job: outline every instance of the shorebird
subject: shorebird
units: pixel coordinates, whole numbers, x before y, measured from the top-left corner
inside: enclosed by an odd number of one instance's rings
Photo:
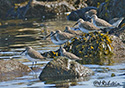
[[[106,21],[97,17],[96,15],[92,15],[92,17],[91,17],[94,25],[99,28],[104,29],[104,28],[108,28],[111,29],[116,27],[112,25]]]
[[[82,20],[84,19],[80,19],[77,21],[78,22],[73,25],[74,26],[78,24],[79,28],[82,32],[87,33],[91,32],[98,31],[101,29],[99,28],[98,28],[91,23],[87,21]]]
[[[75,37],[75,35],[69,33],[63,32],[62,32],[59,30],[57,30],[56,33],[56,37],[59,42],[64,43],[65,43],[71,39]]]
[[[26,52],[25,55],[32,63],[32,68],[35,64],[36,66],[37,60],[37,59],[44,60],[45,60],[45,56],[44,58],[39,52],[35,50],[31,47],[27,46],[25,50],[19,55],[21,55],[25,52]]]
[[[62,45],[63,43],[58,41],[56,37],[56,35],[55,31],[51,31],[51,33],[47,36],[46,37],[47,39],[50,35],[51,39],[51,41],[56,45]]]
[[[74,54],[66,51],[63,47],[60,46],[60,52],[61,56],[63,56],[67,57],[71,60],[82,60],[82,58],[80,58]]]
[[[88,11],[85,13],[85,16],[87,19],[92,17],[92,15],[96,15],[97,13],[98,12],[94,9],[92,9]]]
[[[69,26],[65,27],[64,33],[65,32],[76,35],[80,35],[79,32],[73,30],[72,30]]]

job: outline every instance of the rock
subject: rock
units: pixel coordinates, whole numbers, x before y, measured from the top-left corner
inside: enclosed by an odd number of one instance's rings
[[[41,19],[41,17],[45,18],[50,17],[50,18],[54,16],[55,14],[56,16],[58,12],[58,14],[63,14],[65,12],[69,12],[79,9],[86,7],[88,5],[84,2],[87,0],[62,0],[64,1],[60,0],[46,0],[48,1],[44,0],[32,0],[32,2],[28,8],[29,8],[27,12],[26,10],[26,14],[25,17],[29,18],[38,17],[36,18],[40,17]],[[11,16],[10,14],[13,13],[14,12],[16,13],[17,8],[14,8],[14,11],[13,12],[11,11],[12,9],[13,6],[18,4],[21,8],[22,7],[26,6],[26,3],[30,0],[26,1],[28,0],[12,0],[14,1],[10,0],[11,1],[5,0],[1,0],[0,7],[1,8],[0,11],[1,14],[0,19],[4,19],[7,18],[8,15]],[[24,8],[23,11],[25,10]],[[13,18],[12,16],[11,18]],[[7,8],[4,8],[5,7]]]
[[[118,37],[119,37],[120,40],[124,43],[125,43],[125,26],[123,26],[123,27],[119,29],[118,27],[118,29],[114,29],[113,31],[114,32],[110,34],[117,36]]]
[[[85,33],[80,37],[82,38],[75,38],[71,40],[72,42],[66,45],[65,48],[68,52],[72,52],[73,53],[79,57],[80,57],[84,60],[80,61],[78,61],[79,63],[84,64],[101,64],[99,65],[105,64],[109,64],[109,65],[113,63],[112,59],[111,58],[113,54],[112,47],[111,45],[112,41],[109,36],[110,35],[98,32],[92,32],[85,34]]]
[[[113,53],[114,53],[113,57],[112,57],[115,63],[125,63],[125,52],[124,54],[125,50],[125,45],[121,40],[120,38],[112,35],[111,37],[112,41],[112,44],[111,44],[113,48]]]
[[[21,63],[17,61],[13,60],[0,60],[0,64],[1,62],[0,67],[0,81],[5,81],[14,79],[16,77],[20,77],[29,73],[31,70],[28,66],[24,65]]]
[[[87,7],[74,11],[72,11],[67,17],[68,21],[69,20],[77,21],[80,17],[81,18],[85,20],[87,20],[85,16],[85,13],[90,10],[93,9],[97,10],[97,8],[95,7]]]
[[[97,13],[97,16],[111,23],[112,24],[111,20],[112,21],[115,20],[113,21],[117,20],[112,18],[118,18],[125,17],[125,9],[123,9],[124,7],[125,0],[87,0],[87,2],[85,2],[89,5],[87,6],[94,6],[98,8],[97,11],[98,15]],[[121,26],[124,22],[125,24],[125,19],[124,19],[121,24]]]
[[[0,19],[5,18],[7,12],[11,7],[12,4],[7,0],[0,0],[0,15],[1,13]],[[6,7],[6,8],[5,9],[5,7]]]
[[[64,47],[68,53],[69,52],[70,52],[83,59],[82,61],[78,61],[79,63],[84,64],[98,64],[102,65],[105,64],[112,65],[114,63],[121,62],[125,62],[125,54],[122,52],[125,52],[125,26],[121,27],[123,28],[115,28],[110,31],[110,34],[103,33],[97,32],[90,33],[86,34],[80,34],[82,35],[81,38],[76,37],[71,40],[71,42],[68,42]],[[58,56],[60,56],[60,54],[59,50],[55,51],[51,51],[43,53],[43,56],[50,57],[50,58],[54,58]]]
[[[30,17],[32,15],[33,18],[35,16],[36,17],[40,16],[38,17],[42,17],[42,14],[44,16],[48,16],[49,17],[51,15],[55,15],[64,14],[66,12],[70,12],[78,9],[83,8],[87,6],[86,3],[85,3],[81,1],[79,2],[75,0],[71,1],[67,0],[60,1],[56,0],[54,1],[50,1],[46,2],[42,1],[36,2],[33,3],[33,7],[31,7],[29,11],[31,13],[27,13],[27,16]]]
[[[88,5],[89,6],[99,7],[100,4],[106,1],[104,0],[87,0],[86,2]]]
[[[78,77],[85,77],[89,76],[93,74],[93,71],[86,67],[85,67],[78,63],[74,61],[67,59],[69,58],[63,57],[59,57],[49,62],[45,67],[41,73],[39,77],[41,81],[42,80],[43,81],[59,79],[64,79]]]
[[[116,18],[125,17],[125,9],[123,9],[124,7],[125,0],[105,0],[105,2],[101,4],[98,11],[99,15],[99,17],[100,17],[108,21],[114,18]]]

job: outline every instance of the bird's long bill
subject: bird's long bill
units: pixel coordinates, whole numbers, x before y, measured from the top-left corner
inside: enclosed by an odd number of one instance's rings
[[[53,36],[57,33],[53,33],[52,36]]]
[[[79,23],[79,21],[78,21],[71,27],[73,27]]]
[[[25,51],[22,51],[20,55],[21,55],[27,50],[23,50]]]
[[[48,38],[51,34],[51,33],[44,38],[44,39]]]

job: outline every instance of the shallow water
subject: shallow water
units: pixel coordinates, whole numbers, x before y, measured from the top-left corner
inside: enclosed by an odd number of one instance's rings
[[[41,39],[46,35],[45,31],[44,33],[45,27],[48,33],[49,32],[52,30],[64,30],[65,26],[72,26],[74,22],[65,20],[64,19],[60,20],[51,20],[53,19],[42,22],[36,20],[32,20],[29,22],[31,22],[35,25],[32,27],[27,27],[19,26],[11,26],[0,28],[0,59],[8,59],[13,58],[17,60],[30,67],[32,63],[26,59],[26,58],[24,55],[20,56],[20,54],[25,48],[25,46],[30,46],[32,47],[41,53],[50,51],[51,50],[55,51],[56,50],[60,47],[58,46],[53,44],[50,40],[50,39],[45,40]],[[61,80],[55,81],[41,82],[38,77],[44,67],[49,61],[38,61],[37,67],[39,68],[38,70],[34,70],[27,75],[21,76],[23,77],[18,77],[12,80],[11,80],[0,82],[0,88],[50,88],[48,87],[55,88],[60,88],[58,87],[65,88],[88,88],[96,88],[96,86],[92,83],[95,81],[101,81],[105,80],[107,83],[108,81],[120,83],[120,86],[116,86],[119,88],[123,88],[123,82],[125,82],[125,75],[121,75],[124,74],[125,74],[125,63],[119,64],[115,64],[111,66],[89,65],[83,65],[87,67],[88,67],[94,71],[95,73],[94,75],[88,78],[77,78],[73,79]],[[114,78],[110,76],[113,74],[115,74]],[[18,23],[21,21],[17,20],[17,24]],[[112,88],[117,88],[115,87],[109,87]],[[44,25],[46,25],[46,27],[43,26]],[[5,22],[4,23],[8,24],[6,23],[10,24]],[[98,87],[101,88],[103,87]]]

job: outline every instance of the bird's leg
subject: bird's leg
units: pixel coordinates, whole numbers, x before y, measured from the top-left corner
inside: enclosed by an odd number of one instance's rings
[[[34,64],[35,66],[33,67],[36,67],[37,61],[35,61]]]
[[[60,49],[61,51],[61,46],[60,44],[59,53],[61,57],[61,52]]]
[[[34,62],[32,62],[32,69],[34,65]]]

